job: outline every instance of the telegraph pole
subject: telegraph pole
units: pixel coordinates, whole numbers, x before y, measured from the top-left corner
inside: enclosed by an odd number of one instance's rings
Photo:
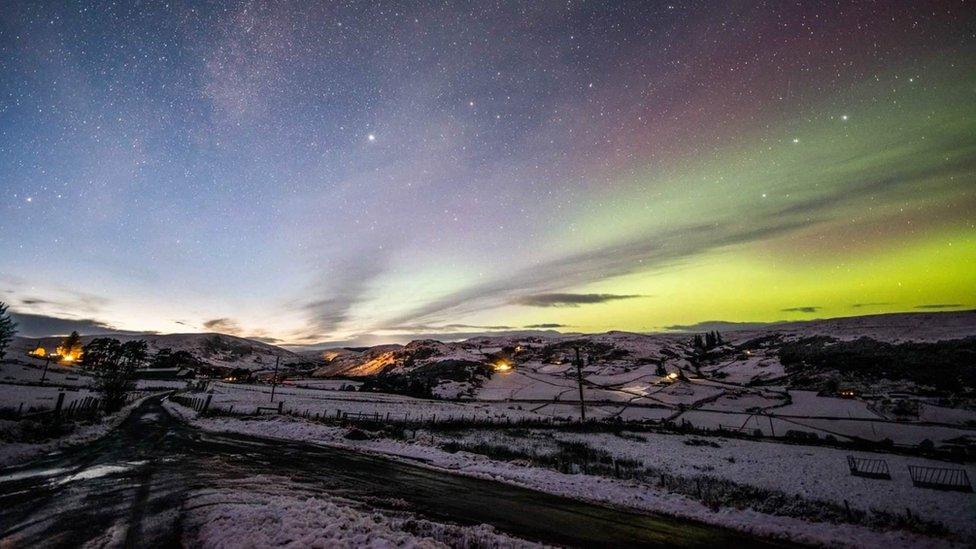
[[[584,396],[583,384],[582,367],[583,365],[581,360],[579,347],[575,347],[576,361],[577,377],[579,392],[580,413],[581,419],[581,423],[586,421],[585,405]]]
[[[50,360],[50,355],[47,355],[44,369],[41,380],[40,379],[40,384],[43,385],[46,379],[46,376],[48,369],[49,364],[51,359]]]
[[[276,357],[276,362],[273,377],[272,383],[271,402],[274,402],[275,391],[277,383],[278,369],[280,360],[280,356]]]

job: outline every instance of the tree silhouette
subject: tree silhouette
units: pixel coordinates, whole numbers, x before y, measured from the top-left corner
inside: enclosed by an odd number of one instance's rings
[[[112,338],[97,338],[85,346],[82,362],[85,367],[94,370],[96,378],[96,388],[102,393],[105,410],[111,413],[121,408],[125,403],[127,393],[134,388],[134,376],[136,369],[144,365],[148,357],[148,347],[145,341],[139,340],[122,343]]]
[[[661,357],[656,368],[656,372],[655,372],[657,376],[663,377],[667,375],[667,371],[665,365],[666,359],[663,357]]]
[[[17,325],[12,319],[7,311],[8,307],[5,303],[0,302],[0,361],[6,356],[6,351],[16,332]]]
[[[62,356],[76,358],[82,354],[83,349],[79,333],[76,331],[72,331],[70,335],[63,339],[58,351]]]

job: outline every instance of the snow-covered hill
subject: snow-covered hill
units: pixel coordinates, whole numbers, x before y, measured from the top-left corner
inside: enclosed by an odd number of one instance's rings
[[[894,342],[912,341],[931,342],[976,336],[976,310],[952,312],[926,312],[871,315],[775,324],[757,331],[761,333],[779,333],[789,336],[803,336],[824,335],[844,340],[866,337],[881,341]]]
[[[550,334],[522,337],[511,335],[480,337],[459,342],[415,341],[407,345],[386,345],[362,349],[332,349],[316,352],[316,357],[325,363],[312,374],[317,377],[354,377],[407,375],[454,361],[472,362],[495,368],[502,362],[512,363],[517,371],[493,376],[491,381],[477,388],[477,395],[489,398],[510,398],[538,393],[540,398],[554,398],[553,388],[563,391],[572,386],[575,372],[571,365],[578,347],[585,362],[584,375],[594,386],[626,390],[627,394],[642,396],[664,381],[668,373],[736,385],[771,384],[791,377],[779,360],[783,345],[817,336],[825,336],[843,343],[866,337],[886,345],[910,342],[930,343],[976,336],[976,311],[958,312],[892,314],[773,324],[758,329],[723,333],[723,344],[703,354],[694,347],[690,333],[664,333],[646,334],[616,331],[599,334]],[[604,395],[615,400],[619,395]]]
[[[101,336],[82,336],[81,340],[84,345],[99,337],[110,337],[121,341],[146,340],[151,355],[165,348],[175,351],[187,351],[201,362],[209,366],[230,369],[241,368],[253,371],[269,370],[274,367],[276,359],[280,359],[281,366],[288,367],[308,361],[296,353],[276,346],[257,341],[224,334],[210,333],[187,333],[185,334],[132,334]],[[62,337],[26,338],[16,337],[8,353],[8,358],[22,357],[28,352],[40,346],[51,352],[61,343]]]

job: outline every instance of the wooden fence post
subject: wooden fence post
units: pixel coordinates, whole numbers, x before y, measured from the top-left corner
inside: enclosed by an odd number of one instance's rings
[[[208,394],[204,403],[202,411],[204,411],[204,412],[208,410],[211,402],[212,396],[212,394]]]
[[[63,405],[65,393],[61,392],[58,395],[58,400],[57,400],[54,412],[55,416],[60,415]]]

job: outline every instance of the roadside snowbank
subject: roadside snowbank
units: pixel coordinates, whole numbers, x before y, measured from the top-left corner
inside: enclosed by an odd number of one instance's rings
[[[129,416],[131,412],[145,400],[160,393],[154,393],[140,398],[127,405],[117,412],[103,418],[99,423],[90,425],[82,425],[77,430],[66,436],[41,443],[5,443],[0,446],[0,467],[5,467],[47,453],[60,450],[68,447],[93,441],[103,436],[116,427]]]
[[[413,517],[405,513],[391,514],[364,508],[361,504],[309,490],[282,477],[259,476],[224,482],[214,488],[190,493],[184,506],[182,521],[184,532],[182,544],[189,547],[220,548],[239,547],[244,539],[247,547],[280,547],[381,548],[394,547],[417,548],[466,547],[471,549],[541,547],[536,544],[498,533],[488,525],[462,526],[437,523]]]

